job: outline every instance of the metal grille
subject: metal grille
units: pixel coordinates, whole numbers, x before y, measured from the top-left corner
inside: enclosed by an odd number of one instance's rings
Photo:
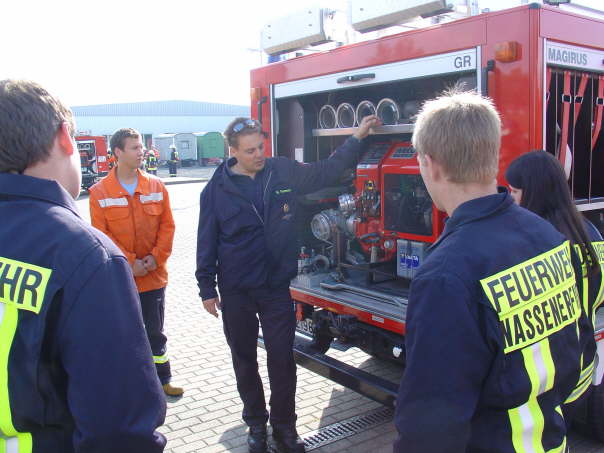
[[[388,407],[382,407],[368,412],[324,427],[312,432],[308,433],[304,438],[305,447],[307,451],[311,451],[321,447],[351,436],[391,421],[393,417],[393,409]]]

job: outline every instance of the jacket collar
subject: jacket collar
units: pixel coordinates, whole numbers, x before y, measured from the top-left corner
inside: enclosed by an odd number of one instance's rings
[[[215,173],[218,176],[217,180],[218,184],[224,187],[228,191],[238,195],[241,195],[240,191],[232,179],[236,174],[232,172],[231,168],[237,161],[233,156],[223,162],[217,169]],[[265,159],[265,167],[257,175],[262,182],[262,186],[265,187],[267,183],[266,179],[267,175],[271,173],[271,159]]]
[[[76,216],[81,217],[74,199],[71,196],[60,184],[53,180],[49,180],[20,174],[4,173],[0,173],[0,196],[7,196],[29,198],[47,202],[61,206],[73,212]]]
[[[247,176],[241,174],[235,173],[232,169],[233,166],[237,163],[237,159],[234,157],[230,157],[230,158],[226,160],[224,170],[225,168],[225,173],[227,177]],[[267,169],[268,159],[266,160],[265,161],[265,165],[263,169],[259,171],[256,175],[256,177],[262,178],[265,173],[266,167]]]
[[[450,218],[446,222],[443,233],[435,243],[429,249],[435,248],[442,240],[457,229],[466,224],[486,218],[507,209],[515,203],[505,187],[498,187],[498,193],[470,200],[459,205],[455,210]]]
[[[111,196],[130,195],[122,186],[117,175],[117,166],[109,172],[109,174],[102,180],[105,188]],[[134,192],[149,196],[150,190],[150,177],[139,169],[137,169],[138,182]]]

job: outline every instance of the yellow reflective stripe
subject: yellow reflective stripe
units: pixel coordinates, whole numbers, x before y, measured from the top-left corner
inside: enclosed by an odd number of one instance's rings
[[[596,301],[595,307],[600,306],[604,300],[604,241],[593,241],[592,245],[596,253],[601,269],[601,278],[600,287]]]
[[[8,389],[8,360],[18,320],[18,311],[14,306],[0,303],[0,434],[9,437],[17,436],[17,432],[13,426]]]
[[[592,375],[594,370],[595,364],[595,359],[591,364],[584,368],[581,373],[580,380],[581,381],[585,378]]]
[[[584,394],[589,388],[591,384],[595,367],[595,359],[591,364],[584,368],[581,372],[578,384],[569,396],[565,402],[567,404],[576,400]]]
[[[153,356],[154,363],[157,364],[162,364],[168,362],[169,359],[168,358],[167,354],[162,354],[164,355],[157,356]]]
[[[531,384],[531,389],[528,401],[524,405],[508,410],[512,431],[512,443],[517,453],[545,453],[542,442],[545,421],[537,399],[538,396],[553,388],[555,377],[555,368],[548,338],[523,349],[522,353],[526,370]]]
[[[544,424],[544,419],[536,399],[533,399],[523,405],[508,411],[512,428],[512,441],[514,448],[517,453],[545,453],[541,443]]]
[[[581,381],[575,388],[571,394],[565,401],[564,403],[567,404],[575,401],[579,398],[590,388],[592,381],[591,375],[589,375]]]
[[[529,441],[525,442],[525,436],[523,424],[520,413],[521,407],[508,410],[512,432],[512,441],[514,449],[517,453],[525,453],[531,451],[531,447]],[[530,432],[526,437],[530,440]],[[525,449],[525,443],[529,447]]]
[[[20,433],[17,437],[19,441],[19,448],[18,453],[31,453],[33,448],[32,437],[30,433]]]
[[[555,368],[551,354],[551,350],[549,344],[549,339],[545,339],[533,345],[522,350],[525,366],[531,382],[531,393],[528,398],[535,398],[540,395],[553,388],[555,375]]]
[[[582,293],[583,304],[582,304],[584,312],[588,318],[590,317],[589,310],[589,286],[588,275],[587,262],[586,258],[590,257],[585,257],[579,244],[575,244],[574,247],[575,251],[579,258],[581,266],[582,288]]]
[[[32,438],[30,433],[19,433],[13,426],[8,389],[8,360],[12,344],[17,327],[19,311],[14,306],[2,303],[0,303],[0,436],[5,436],[5,438],[0,438],[0,453],[32,453]]]

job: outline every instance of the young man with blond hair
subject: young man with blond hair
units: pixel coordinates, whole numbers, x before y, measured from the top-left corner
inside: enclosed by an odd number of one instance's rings
[[[171,374],[166,345],[167,339],[163,331],[165,300],[165,290],[168,280],[167,261],[171,253],[175,229],[168,192],[161,180],[140,170],[144,155],[141,134],[133,129],[126,128],[115,131],[110,142],[111,149],[117,161],[117,166],[104,178],[90,189],[89,201],[92,224],[109,236],[122,251],[130,264],[138,290],[143,318],[159,379],[166,394],[170,396],[181,396],[184,389],[170,385]]]
[[[579,376],[581,350],[577,334],[581,314],[569,244],[549,223],[516,205],[506,190],[496,188],[501,130],[499,115],[489,100],[472,93],[451,92],[425,104],[417,119],[413,138],[422,177],[436,207],[449,215],[443,234],[433,246],[412,283],[408,303],[406,333],[406,367],[398,394],[395,422],[399,435],[394,446],[395,453],[485,452],[500,453],[541,451],[563,453],[566,448],[565,424],[560,407],[573,390]]]

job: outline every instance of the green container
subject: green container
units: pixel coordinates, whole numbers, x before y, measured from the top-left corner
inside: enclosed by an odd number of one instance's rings
[[[226,149],[224,139],[220,132],[206,132],[204,133],[196,133],[197,139],[197,151],[198,161],[203,164],[206,164],[208,159],[224,159],[226,154]]]

